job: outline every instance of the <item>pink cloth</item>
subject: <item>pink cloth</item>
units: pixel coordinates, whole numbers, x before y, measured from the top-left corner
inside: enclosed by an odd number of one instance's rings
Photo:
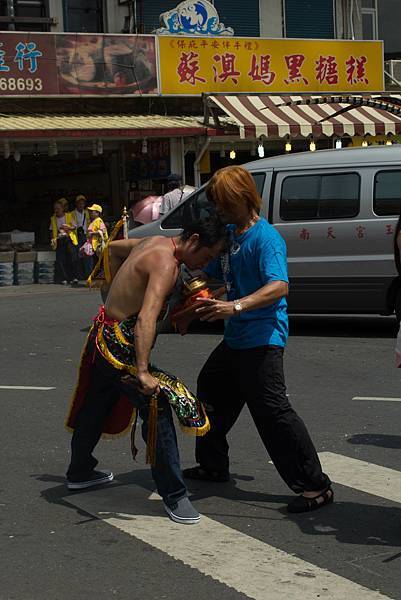
[[[160,211],[160,208],[162,197],[158,196],[149,196],[135,204],[132,210],[132,214],[135,221],[140,222],[138,223],[146,224],[158,219]]]

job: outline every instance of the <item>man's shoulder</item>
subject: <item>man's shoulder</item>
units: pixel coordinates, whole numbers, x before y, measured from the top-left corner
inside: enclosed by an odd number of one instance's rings
[[[159,269],[167,268],[171,268],[172,266],[176,266],[177,262],[171,251],[172,245],[170,238],[167,238],[163,236],[154,236],[149,239],[146,251],[144,254],[143,259],[150,263]]]

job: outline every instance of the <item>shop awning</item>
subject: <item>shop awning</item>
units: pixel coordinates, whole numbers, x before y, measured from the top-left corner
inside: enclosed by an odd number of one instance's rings
[[[353,136],[397,134],[401,133],[401,95],[384,93],[371,95],[297,95],[291,96],[260,94],[262,95],[210,95],[206,100],[209,110],[217,124],[216,105],[238,124],[241,138],[266,136],[267,137],[302,137],[339,136],[346,135]]]
[[[203,124],[203,117],[189,117],[146,115],[109,114],[0,114],[0,138],[31,138],[89,138],[93,137],[112,138],[151,137],[174,137],[209,135],[216,135],[216,130],[208,128]]]

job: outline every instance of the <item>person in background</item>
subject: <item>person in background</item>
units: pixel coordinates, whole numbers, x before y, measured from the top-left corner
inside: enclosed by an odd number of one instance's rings
[[[69,204],[68,200],[64,197],[63,196],[60,200],[61,204],[62,202],[63,208],[65,213],[69,212]]]
[[[87,233],[87,237],[91,242],[93,250],[96,255],[99,255],[108,239],[108,234],[107,229],[101,217],[102,212],[103,210],[101,206],[97,204],[92,204],[88,209],[90,216],[91,221],[88,227]]]
[[[75,209],[70,213],[76,228],[78,243],[78,248],[81,248],[85,243],[87,239],[87,232],[90,222],[89,212],[86,208],[86,197],[83,195],[77,195],[75,201]],[[93,261],[92,257],[81,253],[78,257],[78,274],[81,279],[87,279],[92,271],[93,265]]]
[[[77,254],[76,250],[78,242],[75,225],[70,214],[65,212],[65,199],[62,198],[54,203],[54,213],[50,221],[51,243],[52,248],[56,251],[56,273],[55,278],[56,282],[66,285],[70,282],[74,285],[78,285],[77,272]]]
[[[167,179],[167,192],[162,198],[160,209],[159,211],[161,215],[167,214],[171,210],[177,206],[186,196],[184,189],[180,187],[181,185],[181,176],[177,174],[170,174]]]
[[[138,226],[139,224],[135,221],[135,217],[134,210],[137,200],[131,200],[129,204],[128,215],[128,230],[130,230]]]

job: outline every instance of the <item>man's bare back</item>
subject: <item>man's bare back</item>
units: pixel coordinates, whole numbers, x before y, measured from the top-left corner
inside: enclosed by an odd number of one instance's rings
[[[132,315],[137,315],[134,332],[137,373],[137,377],[145,394],[152,394],[158,387],[158,382],[149,372],[150,353],[156,337],[156,324],[166,298],[171,294],[179,273],[179,264],[183,263],[191,270],[201,269],[221,252],[226,236],[226,228],[220,223],[216,221],[210,224],[199,222],[189,225],[180,236],[169,238],[159,236],[137,240],[131,239],[111,242],[108,246],[112,281],[105,307],[107,315],[111,318],[121,321]],[[208,243],[200,243],[201,234],[207,239]]]
[[[158,236],[139,240],[122,240],[110,243],[110,256],[113,279],[105,306],[107,314],[112,318],[122,320],[141,311],[144,302],[145,294],[148,290],[150,277],[156,280],[151,287],[158,292],[164,293],[163,297],[158,296],[159,303],[161,309],[166,298],[173,288],[179,273],[178,265],[174,255],[174,246],[170,238]]]

